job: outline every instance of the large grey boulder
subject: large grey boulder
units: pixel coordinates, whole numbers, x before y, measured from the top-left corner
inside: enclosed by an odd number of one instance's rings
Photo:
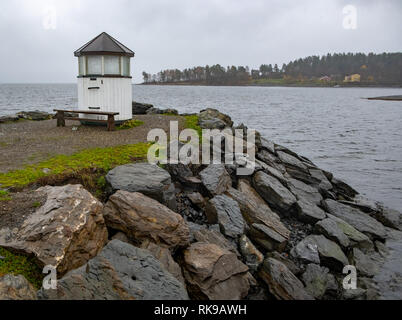
[[[38,298],[45,300],[187,300],[188,296],[183,284],[166,271],[161,263],[148,251],[117,240],[113,240],[94,258],[81,268],[71,271],[58,281],[57,290],[52,289],[46,290],[42,288],[38,293]]]
[[[15,276],[11,274],[8,274],[0,277],[0,301],[9,300],[36,300],[36,291],[34,287],[21,275]]]
[[[379,222],[367,214],[357,209],[338,202],[330,199],[326,199],[323,203],[328,212],[337,217],[345,221],[359,231],[367,235],[372,238],[377,239],[386,239],[386,232],[384,226]]]
[[[302,171],[308,172],[308,168],[306,164],[298,159],[298,158],[286,152],[281,151],[277,151],[277,154],[279,158],[285,165],[286,166],[292,167]]]
[[[280,210],[286,212],[295,204],[297,200],[294,195],[275,178],[261,171],[256,173],[253,180],[255,188],[260,195],[267,203]]]
[[[53,115],[46,112],[40,111],[36,110],[38,111],[22,111],[18,113],[17,114],[18,117],[24,119],[28,120],[39,121],[48,120],[53,118]]]
[[[233,122],[229,116],[218,111],[218,110],[210,108],[203,110],[198,114],[200,122],[203,121],[207,120],[218,119],[225,123],[225,124],[227,127],[231,127],[233,126]]]
[[[145,115],[149,109],[153,108],[153,105],[151,104],[146,104],[133,101],[132,104],[132,114],[135,115]]]
[[[142,194],[135,192],[119,191],[110,197],[104,209],[103,214],[108,227],[124,232],[130,238],[137,241],[151,240],[156,243],[171,248],[180,247],[184,247],[189,244],[189,229],[186,223],[182,217],[157,201]]]
[[[202,182],[208,191],[213,195],[219,195],[227,191],[228,188],[232,186],[232,181],[230,176],[226,170],[225,166],[222,164],[212,164],[200,172],[200,175]]]
[[[52,265],[57,269],[58,274],[62,275],[70,270],[80,267],[97,254],[106,243],[108,234],[102,213],[103,205],[80,185],[68,185],[60,187],[46,187],[40,188],[36,192],[46,197],[46,203],[24,219],[20,226],[11,230],[7,228],[0,230],[0,246],[28,254],[33,255],[41,266]]]
[[[225,122],[220,119],[216,118],[211,118],[213,119],[200,119],[199,122],[199,126],[203,129],[208,129],[212,130],[216,129],[221,130],[225,128],[227,126]]]
[[[316,224],[314,228],[317,233],[321,233],[329,239],[334,241],[341,245],[344,249],[345,248],[349,247],[350,243],[349,239],[338,225],[338,223],[332,219],[328,218],[326,219],[321,221]]]
[[[332,189],[333,187],[332,185],[323,171],[319,169],[309,169],[310,176],[319,181],[318,184],[318,188],[321,190],[325,190],[327,191]]]
[[[310,264],[306,266],[306,271],[303,273],[302,278],[303,281],[306,286],[306,291],[308,292],[317,299],[321,299],[326,293],[331,293],[336,294],[338,290],[338,286],[335,277],[331,274],[330,274],[328,269],[315,264]]]
[[[170,174],[165,170],[154,164],[146,163],[133,163],[130,164],[119,166],[108,172],[106,179],[110,186],[113,192],[120,190],[131,192],[139,192],[160,202],[166,205],[174,211],[176,208],[176,203],[174,191],[174,187],[172,183]]]
[[[238,204],[235,200],[225,195],[218,195],[213,198],[209,200],[206,206],[206,213],[208,220],[209,224],[214,224],[218,223],[220,227],[223,234],[230,238],[237,239],[245,232],[245,223]]]
[[[299,200],[319,205],[323,199],[321,195],[317,189],[300,181],[296,179],[289,179],[288,182],[288,186],[290,190],[297,198]]]
[[[372,277],[379,273],[381,269],[381,265],[383,261],[381,257],[377,252],[373,251],[368,254],[363,253],[359,248],[353,248],[351,255],[351,259],[352,263],[356,268],[359,274],[364,277]]]
[[[353,199],[358,193],[357,191],[343,181],[339,179],[335,178],[332,178],[331,182],[336,193],[337,193],[346,199]]]
[[[246,297],[250,288],[250,283],[253,283],[253,279],[248,272],[248,267],[239,260],[235,254],[214,244],[208,243],[198,242],[193,244],[184,251],[183,271],[189,292],[194,299],[225,300],[238,300]]]
[[[262,279],[268,286],[269,290],[277,299],[282,300],[315,300],[305,289],[303,284],[284,264],[279,261],[272,258],[267,258],[264,262],[262,266],[259,274]]]
[[[335,242],[328,240],[325,236],[321,235],[310,235],[301,241],[296,247],[294,252],[294,256],[305,260],[311,260],[300,254],[300,252],[305,252],[300,249],[303,248],[312,248],[312,252],[317,251],[320,259],[320,263],[315,262],[316,264],[320,264],[326,266],[332,270],[338,271],[342,271],[343,267],[349,264],[349,262],[347,258],[339,246]],[[309,261],[313,263],[315,261]],[[314,259],[316,260],[316,255]]]
[[[304,200],[299,200],[296,204],[296,208],[299,220],[306,223],[315,223],[324,219],[327,217],[326,213],[320,208],[315,204]]]

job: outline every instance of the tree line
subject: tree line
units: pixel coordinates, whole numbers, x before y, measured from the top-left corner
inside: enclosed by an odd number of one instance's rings
[[[175,69],[171,69],[163,70],[156,74],[151,74],[143,72],[144,83],[188,83],[214,85],[230,85],[247,84],[251,82],[257,82],[265,79],[291,81],[320,81],[320,80],[341,82],[347,76],[354,74],[359,74],[361,78],[361,82],[368,82],[382,84],[402,84],[402,53],[387,53],[377,54],[371,53],[367,54],[361,53],[336,53],[322,56],[310,56],[303,59],[298,59],[285,64],[280,67],[276,64],[263,64],[257,69],[251,69],[247,66],[230,66],[224,67],[219,64],[210,66],[189,68],[183,70]]]

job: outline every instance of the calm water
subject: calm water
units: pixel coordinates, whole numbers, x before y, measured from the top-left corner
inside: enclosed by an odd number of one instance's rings
[[[230,114],[236,123],[244,122],[249,128],[257,129],[265,136],[309,158],[320,167],[332,172],[353,186],[364,195],[383,202],[390,207],[402,210],[402,102],[369,101],[360,98],[365,97],[402,94],[402,89],[330,88],[279,88],[257,87],[210,87],[134,86],[134,100],[151,103],[160,108],[175,108],[182,112],[195,112],[208,107],[216,108],[223,112]],[[0,115],[10,114],[23,110],[38,110],[50,111],[55,107],[76,107],[76,86],[71,84],[58,84],[56,85],[0,85]]]

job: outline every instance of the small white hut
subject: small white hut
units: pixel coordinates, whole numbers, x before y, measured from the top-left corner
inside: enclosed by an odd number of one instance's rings
[[[78,92],[78,109],[82,110],[108,112],[119,112],[115,119],[119,122],[128,120],[132,118],[132,79],[130,71],[130,59],[134,56],[134,52],[106,33],[104,32],[77,50],[74,54],[79,59]],[[106,117],[93,114],[93,118],[102,119]]]

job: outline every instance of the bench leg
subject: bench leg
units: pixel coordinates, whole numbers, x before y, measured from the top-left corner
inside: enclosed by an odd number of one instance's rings
[[[107,124],[107,130],[110,131],[115,131],[115,120],[113,115],[109,115],[108,117]]]
[[[58,111],[56,116],[57,120],[57,127],[65,127],[65,121],[64,112]]]

